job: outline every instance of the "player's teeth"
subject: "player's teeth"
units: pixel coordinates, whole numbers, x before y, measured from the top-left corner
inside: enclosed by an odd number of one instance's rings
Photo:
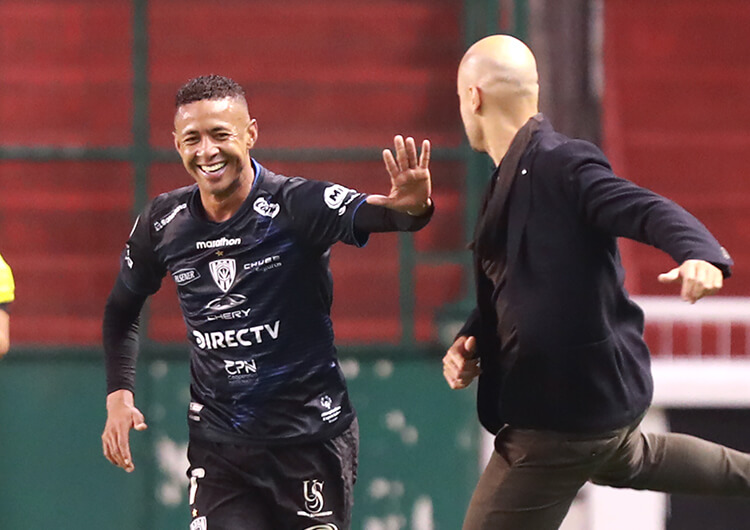
[[[222,162],[207,166],[203,166],[204,171],[212,172],[216,171],[222,168],[226,165],[226,162]]]

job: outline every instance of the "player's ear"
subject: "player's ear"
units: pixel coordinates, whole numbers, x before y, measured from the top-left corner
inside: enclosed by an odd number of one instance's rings
[[[173,137],[174,145],[177,151],[179,152],[180,150],[180,143],[176,132],[173,131]]]
[[[248,135],[248,148],[252,148],[256,142],[258,138],[258,133],[259,135],[257,120],[255,119],[251,119],[247,127],[246,131]]]

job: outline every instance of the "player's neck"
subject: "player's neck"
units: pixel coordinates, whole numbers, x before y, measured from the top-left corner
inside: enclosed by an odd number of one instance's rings
[[[226,190],[221,193],[210,193],[203,190],[200,191],[201,202],[207,219],[214,222],[224,222],[231,218],[240,208],[249,195],[254,181],[255,176],[252,172],[250,175],[236,181],[235,185]]]

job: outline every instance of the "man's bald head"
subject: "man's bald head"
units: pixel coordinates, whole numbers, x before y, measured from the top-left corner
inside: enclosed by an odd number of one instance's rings
[[[539,84],[535,58],[527,46],[516,38],[506,35],[494,35],[482,39],[471,46],[464,56],[459,66],[457,87],[460,104],[460,112],[468,140],[473,149],[489,154],[498,165],[515,133],[533,116],[538,113]]]
[[[533,53],[523,42],[509,35],[494,35],[482,39],[471,46],[462,59],[459,67],[458,76],[459,87],[476,86],[489,95],[501,96],[506,99],[515,97],[526,98],[530,97],[538,98],[538,76],[536,63]]]

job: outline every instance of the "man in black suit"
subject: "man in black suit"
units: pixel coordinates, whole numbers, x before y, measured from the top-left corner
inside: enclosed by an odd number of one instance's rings
[[[497,167],[486,192],[472,244],[478,304],[443,359],[445,378],[452,389],[464,388],[479,375],[478,410],[481,423],[495,435],[495,449],[474,493],[464,523],[464,530],[545,530],[558,528],[578,490],[588,481],[611,486],[695,494],[750,495],[750,456],[685,434],[643,434],[638,427],[651,401],[653,388],[648,349],[643,339],[643,312],[628,298],[616,237],[629,237],[667,252],[680,265],[658,277],[662,283],[681,282],[681,297],[690,303],[719,290],[730,273],[731,257],[699,221],[673,202],[614,175],[604,154],[593,144],[559,135],[538,111],[538,76],[533,53],[522,43],[511,36],[497,35],[480,40],[468,50],[457,70],[461,117],[473,149],[488,153]]]

